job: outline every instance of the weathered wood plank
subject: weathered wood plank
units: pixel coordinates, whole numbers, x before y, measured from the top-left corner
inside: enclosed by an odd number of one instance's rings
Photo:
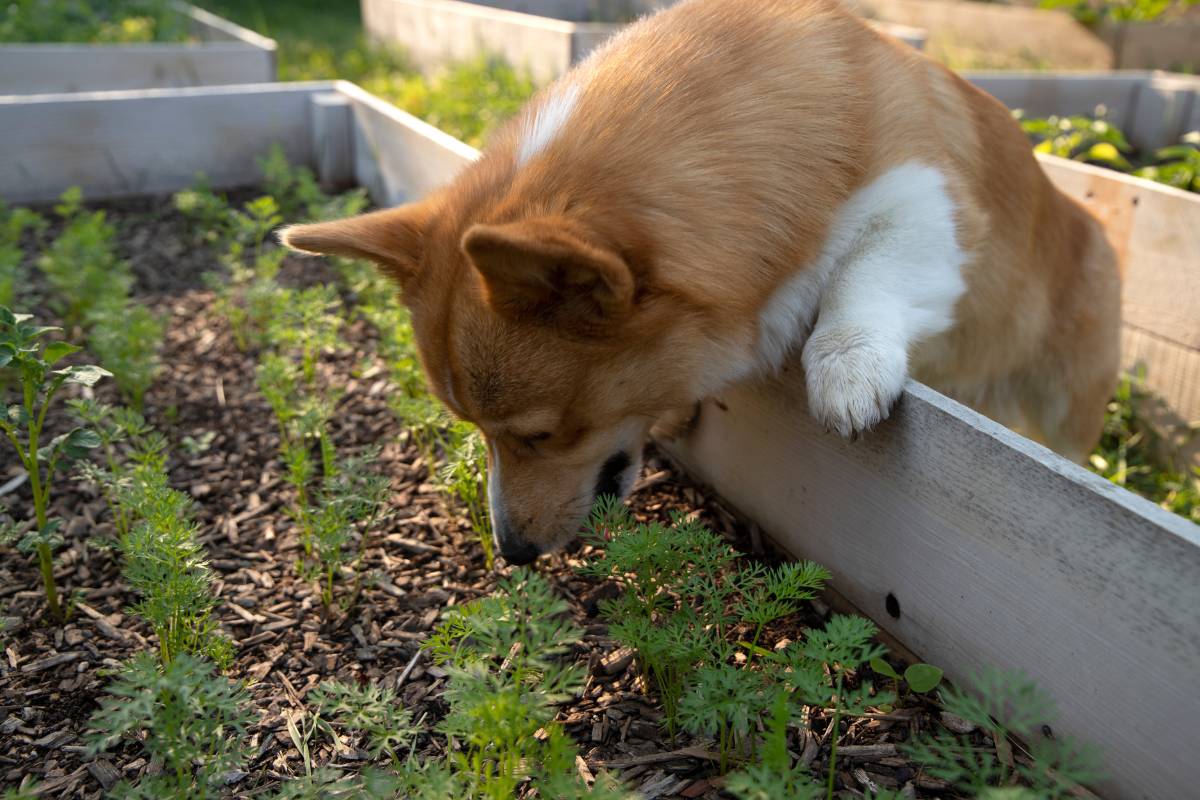
[[[1200,286],[1200,196],[1103,169],[1044,156],[1039,161],[1058,187],[1084,204],[1101,219],[1124,264],[1123,319],[1126,325],[1164,342],[1164,347],[1143,346],[1143,339],[1126,337],[1124,355],[1125,363],[1144,363],[1148,385],[1171,403],[1172,408],[1185,420],[1200,420]],[[1128,348],[1140,342],[1135,353]]]
[[[1195,728],[1200,706],[1194,680],[1200,672],[1200,528],[1107,482],[919,384],[910,384],[891,419],[853,444],[820,429],[805,411],[802,372],[796,363],[778,380],[766,380],[723,393],[722,405],[707,404],[694,435],[669,449],[685,466],[753,520],[791,554],[820,561],[833,571],[835,587],[890,633],[959,681],[985,665],[1024,670],[1055,698],[1061,713],[1053,731],[1077,736],[1101,747],[1111,778],[1101,789],[1111,798],[1185,797],[1195,789]],[[889,593],[897,599],[901,614],[895,619],[885,610]]]
[[[478,157],[477,151],[436,128],[404,112],[350,83],[338,82],[337,90],[352,101],[355,124],[355,176],[358,183],[369,190],[372,197],[378,204],[393,205],[417,199],[444,184],[464,165]]]
[[[309,130],[309,96],[315,91],[329,91],[335,84],[320,82],[8,97],[0,97],[0,141],[4,141],[4,156],[0,161],[0,196],[10,203],[34,203],[52,201],[68,186],[81,185],[88,196],[98,198],[173,191],[192,183],[197,172],[204,171],[215,188],[249,185],[260,179],[257,161],[273,143],[279,143],[292,162],[312,164]]]

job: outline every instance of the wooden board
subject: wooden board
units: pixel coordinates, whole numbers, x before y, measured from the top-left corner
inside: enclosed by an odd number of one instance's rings
[[[1200,196],[1115,172],[1051,157],[1040,157],[1041,164],[1058,187],[1084,204],[1104,222],[1106,229],[1124,264],[1123,297],[1123,320],[1126,331],[1122,356],[1127,367],[1144,366],[1148,385],[1164,398],[1183,421],[1200,421]]]
[[[1080,737],[1100,747],[1112,778],[1099,788],[1110,799],[1194,797],[1196,786],[1196,722],[1200,717],[1200,694],[1194,686],[1200,671],[1200,528],[1111,484],[919,384],[910,384],[891,419],[853,444],[820,429],[806,414],[801,370],[797,362],[778,380],[761,381],[722,394],[722,408],[707,403],[694,435],[668,449],[690,472],[709,484],[793,556],[815,559],[833,571],[835,588],[924,659],[941,666],[958,682],[985,666],[1024,670],[1055,698],[1061,712],[1053,731]],[[889,594],[899,603],[900,615],[894,619],[885,608]]]
[[[0,44],[0,94],[31,94],[234,84],[267,82],[275,79],[275,42],[203,10],[180,3],[180,10],[191,19],[192,31],[200,41],[196,43],[98,44]]]

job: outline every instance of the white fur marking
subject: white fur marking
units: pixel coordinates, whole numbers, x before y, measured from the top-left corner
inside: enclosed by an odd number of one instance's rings
[[[522,166],[545,149],[559,134],[569,118],[578,100],[580,92],[579,85],[569,84],[557,88],[539,107],[526,117],[522,138],[518,150],[517,160],[518,166]]]
[[[911,162],[891,170],[854,195],[840,210],[824,255],[834,264],[820,298],[817,322],[803,352],[810,410],[819,421],[845,435],[869,428],[887,416],[906,379],[909,348],[952,327],[955,305],[967,287],[961,272],[967,256],[958,244],[954,203],[946,189],[944,177],[937,169]]]

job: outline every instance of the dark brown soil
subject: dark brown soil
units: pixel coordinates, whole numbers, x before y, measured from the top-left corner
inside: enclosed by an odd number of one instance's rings
[[[238,650],[230,675],[249,682],[257,713],[244,767],[229,790],[237,796],[256,795],[304,769],[285,729],[286,715],[304,707],[307,691],[324,680],[367,681],[398,689],[404,704],[431,727],[447,710],[440,697],[446,676],[417,651],[444,608],[475,599],[493,589],[496,574],[486,569],[476,534],[429,480],[429,467],[388,408],[386,372],[373,360],[372,333],[362,322],[346,328],[344,352],[327,358],[323,366],[347,387],[334,421],[334,438],[342,454],[372,443],[382,445],[381,467],[392,477],[394,515],[371,532],[366,562],[369,577],[360,602],[348,613],[325,619],[314,586],[297,576],[298,535],[285,511],[290,499],[277,456],[278,444],[271,412],[254,387],[255,355],[238,351],[198,276],[216,265],[212,253],[196,243],[167,200],[156,198],[106,205],[119,226],[122,254],[132,262],[144,301],[170,316],[162,373],[146,399],[147,417],[172,439],[171,483],[194,496],[222,602],[217,613]],[[57,555],[59,585],[80,598],[73,619],[63,626],[46,622],[38,574],[30,560],[12,550],[0,550],[0,609],[7,622],[0,643],[0,788],[36,780],[44,797],[98,798],[111,783],[156,769],[132,742],[93,761],[83,755],[87,725],[114,667],[154,643],[148,626],[125,610],[133,599],[123,585],[114,554],[104,546],[113,533],[103,501],[86,484],[67,478],[59,481],[54,511],[67,520],[67,546]],[[643,692],[628,658],[614,668],[606,658],[616,647],[594,609],[611,588],[578,577],[572,569],[590,556],[586,548],[540,560],[538,568],[570,600],[573,614],[586,633],[577,656],[591,671],[583,697],[564,707],[559,718],[580,744],[582,772],[613,768],[648,797],[719,797],[720,780],[708,756],[711,744],[682,735],[672,743],[658,724],[662,714]],[[946,795],[944,786],[923,777],[895,752],[895,744],[935,724],[936,710],[914,701],[889,715],[843,722],[838,781],[848,789],[861,790],[866,781]],[[690,512],[749,551],[748,530],[711,497],[652,453],[631,504],[641,519],[666,519],[671,511]],[[829,722],[818,713],[792,743],[798,757],[818,767],[829,756]],[[802,636],[803,625],[819,623],[829,610],[819,603],[764,636],[765,645]],[[353,748],[334,752],[323,742],[315,761],[353,769],[362,759]],[[312,260],[294,260],[285,270],[299,281],[326,278]],[[27,485],[4,497],[16,517],[31,514]],[[19,472],[7,453],[0,465],[0,486]],[[431,734],[419,746],[433,756],[445,743]],[[209,443],[207,448],[185,446],[185,438]],[[100,397],[114,401],[111,387],[100,386]]]

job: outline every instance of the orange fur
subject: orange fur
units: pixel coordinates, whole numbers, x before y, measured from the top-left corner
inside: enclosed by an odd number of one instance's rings
[[[786,281],[819,260],[839,211],[854,194],[898,165],[920,163],[938,170],[952,203],[966,289],[954,308],[952,326],[908,347],[908,373],[1075,458],[1083,458],[1099,435],[1103,406],[1116,376],[1119,282],[1114,257],[1099,226],[1083,209],[1053,188],[1035,161],[1024,136],[1002,105],[935,63],[870,29],[832,0],[690,0],[632,26],[532,102],[449,187],[419,203],[350,220],[289,228],[284,240],[296,249],[373,258],[400,282],[432,389],[457,414],[478,424],[488,439],[501,547],[518,561],[572,538],[592,502],[603,465],[616,451],[635,456],[655,419],[693,404],[740,374],[759,334],[762,310]],[[539,112],[564,102],[565,91],[574,102],[561,125],[529,146]]]

